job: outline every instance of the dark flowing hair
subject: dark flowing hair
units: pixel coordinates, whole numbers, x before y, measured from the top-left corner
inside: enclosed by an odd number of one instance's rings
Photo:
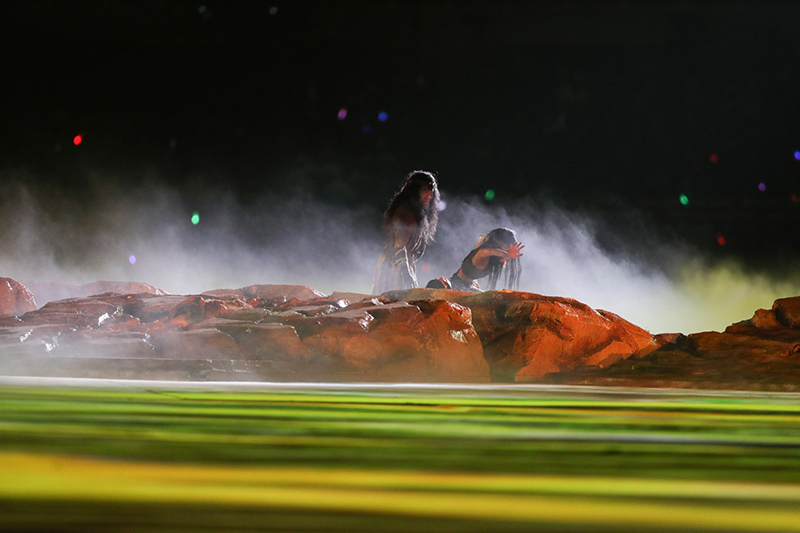
[[[488,267],[489,271],[488,278],[488,290],[494,290],[501,273],[505,268],[506,273],[505,280],[505,288],[512,290],[518,290],[521,271],[521,263],[519,258],[508,258],[506,267],[504,267],[502,258],[494,256],[490,258]],[[501,245],[510,245],[517,242],[516,232],[508,228],[496,228],[487,233],[481,244],[476,248],[481,249],[489,248],[496,249],[502,249]]]
[[[408,251],[414,253],[419,252],[420,256],[426,245],[432,242],[437,228],[440,197],[437,180],[434,174],[426,171],[416,170],[408,174],[400,188],[393,196],[384,214],[383,222],[385,230],[391,234],[390,226],[394,215],[400,206],[407,205],[412,211],[417,222],[417,226],[407,246]],[[419,196],[423,187],[431,190],[433,194],[432,198],[427,206],[423,206]]]

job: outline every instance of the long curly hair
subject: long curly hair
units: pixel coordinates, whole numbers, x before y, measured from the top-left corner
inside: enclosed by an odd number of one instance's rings
[[[416,169],[407,175],[400,188],[391,199],[383,217],[383,224],[387,234],[391,234],[391,225],[396,211],[403,205],[408,206],[413,213],[417,223],[415,230],[406,248],[409,252],[418,257],[422,255],[427,244],[433,241],[437,228],[440,197],[437,180],[433,173]],[[421,203],[420,194],[423,189],[430,189],[434,195],[426,207]]]
[[[489,261],[488,270],[489,270],[487,286],[489,290],[494,290],[501,274],[505,269],[505,288],[512,290],[518,290],[519,286],[519,280],[521,273],[521,265],[520,258],[508,258],[504,267],[503,259],[499,257],[491,257]],[[502,249],[502,246],[507,246],[517,242],[517,237],[515,231],[508,228],[495,228],[485,235],[477,249],[491,248],[494,249]]]

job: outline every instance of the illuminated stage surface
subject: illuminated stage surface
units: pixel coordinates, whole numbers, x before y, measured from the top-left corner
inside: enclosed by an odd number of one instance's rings
[[[210,383],[30,378],[0,378],[0,531],[318,531],[800,531],[800,394],[526,385],[445,385]]]

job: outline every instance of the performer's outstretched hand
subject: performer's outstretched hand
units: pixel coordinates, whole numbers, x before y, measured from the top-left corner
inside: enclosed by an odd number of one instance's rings
[[[509,245],[508,258],[515,258],[520,257],[524,255],[521,251],[525,246],[522,242],[516,242]]]

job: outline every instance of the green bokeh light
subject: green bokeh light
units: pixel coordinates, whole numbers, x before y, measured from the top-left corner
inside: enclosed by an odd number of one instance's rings
[[[689,204],[689,198],[685,194],[681,194],[679,198],[680,199],[680,203],[685,206]]]
[[[495,191],[492,189],[490,189],[486,191],[485,195],[485,199],[488,201],[492,201],[495,197]]]
[[[198,224],[200,219],[199,214],[198,212],[194,212],[191,218],[191,221],[193,225],[197,225]]]

